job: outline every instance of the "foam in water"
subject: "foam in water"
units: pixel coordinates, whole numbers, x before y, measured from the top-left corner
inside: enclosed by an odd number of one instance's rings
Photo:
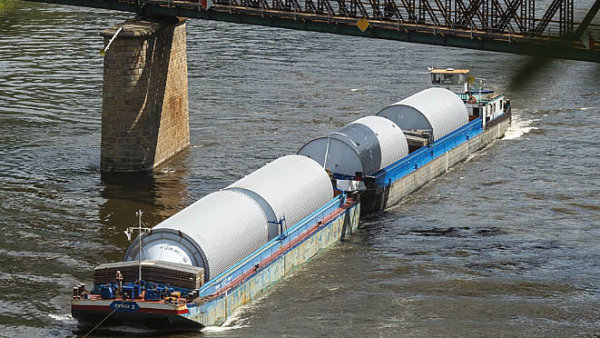
[[[250,305],[246,305],[239,308],[235,310],[231,316],[220,326],[208,326],[203,328],[201,332],[221,332],[243,328],[249,326],[245,324],[245,318],[241,315],[244,311],[251,307]]]
[[[61,322],[65,322],[67,323],[71,322],[75,322],[75,319],[70,315],[72,314],[53,314],[51,313],[47,315],[54,320]]]
[[[527,120],[522,119],[519,115],[513,115],[511,126],[507,130],[504,137],[500,140],[511,140],[520,138],[524,135],[528,133],[532,130],[539,129],[530,125],[535,121],[535,119]]]

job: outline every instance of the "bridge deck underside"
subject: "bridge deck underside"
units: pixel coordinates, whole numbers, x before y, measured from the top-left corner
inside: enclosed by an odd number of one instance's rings
[[[554,0],[541,18],[536,18],[535,0],[430,0],[334,0],[214,0],[211,8],[206,11],[198,1],[142,0],[32,0],[32,1],[92,7],[134,12],[150,16],[178,16],[284,28],[395,40],[483,50],[588,61],[600,62],[600,47],[586,48],[579,38],[573,36],[575,24],[573,20],[573,0]],[[366,25],[359,28],[358,21]]]

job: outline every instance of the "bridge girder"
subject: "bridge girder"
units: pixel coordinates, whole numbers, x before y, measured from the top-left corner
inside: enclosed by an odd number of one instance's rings
[[[125,0],[27,0],[37,2],[56,3],[127,11],[150,16],[178,16],[322,32],[431,44],[519,54],[538,55],[560,58],[600,62],[600,49],[586,50],[580,41],[573,40],[573,0],[554,0],[541,19],[535,18],[535,0],[472,0],[466,4],[464,0],[361,0],[272,0],[271,6],[266,0],[240,0],[239,5],[233,0],[214,0],[215,5],[208,11],[201,8],[198,2],[184,1],[140,0],[140,4]],[[366,18],[370,25],[363,32],[355,26],[359,18]],[[550,26],[559,28],[559,35],[550,35],[546,29]],[[558,12],[560,17],[558,21],[553,19]],[[598,0],[591,11],[598,6]]]

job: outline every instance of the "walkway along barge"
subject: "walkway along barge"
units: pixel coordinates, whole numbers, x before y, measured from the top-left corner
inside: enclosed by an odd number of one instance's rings
[[[504,135],[511,121],[510,103],[508,99],[491,91],[473,87],[473,79],[466,70],[432,69],[431,74],[434,87],[420,92],[381,110],[377,115],[361,118],[326,136],[308,142],[294,155],[281,157],[225,188],[208,195],[151,229],[142,228],[140,215],[140,233],[128,249],[122,262],[99,265],[94,272],[94,287],[89,291],[81,284],[73,290],[72,315],[85,325],[129,323],[176,330],[221,325],[236,309],[260,296],[271,286],[324,249],[345,238],[357,229],[360,213],[386,209],[469,155]],[[445,88],[460,87],[455,93]]]

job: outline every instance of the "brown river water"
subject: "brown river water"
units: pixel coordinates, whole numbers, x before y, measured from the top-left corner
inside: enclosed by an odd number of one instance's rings
[[[104,177],[99,173],[102,66],[100,30],[129,18],[129,14],[82,8],[18,2],[15,9],[0,14],[0,336],[15,337],[77,336],[83,334],[69,313],[72,286],[82,282],[90,285],[94,265],[120,260],[128,244],[123,229],[136,223],[135,210],[143,209],[146,223],[156,224],[210,192],[223,187],[280,155],[293,153],[305,142],[428,86],[427,66],[472,68],[474,74],[512,97],[514,124],[507,136],[416,192],[392,210],[367,217],[349,241],[337,245],[306,264],[291,277],[277,284],[266,296],[239,311],[225,326],[176,336],[239,337],[254,336],[406,336],[429,337],[465,336],[592,337],[600,335],[600,65],[571,61],[552,61],[524,83],[514,76],[527,57],[195,20],[188,22],[188,44],[191,147],[153,175]],[[95,332],[100,335],[172,335],[123,327]]]

